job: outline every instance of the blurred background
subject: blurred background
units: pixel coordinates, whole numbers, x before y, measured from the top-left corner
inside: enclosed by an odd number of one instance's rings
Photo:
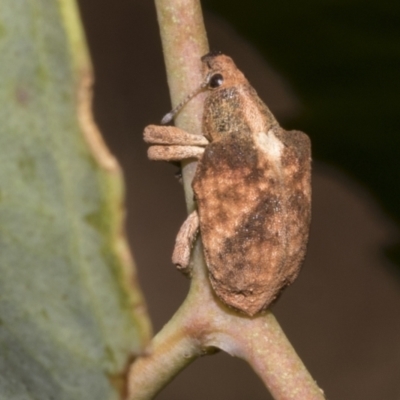
[[[258,0],[237,1],[205,0],[203,5],[210,46],[231,56],[285,128],[308,132],[313,142],[313,217],[308,255],[298,281],[285,292],[273,310],[293,345],[329,399],[400,399],[400,269],[399,225],[400,217],[400,119],[399,106],[400,78],[400,5],[399,1],[367,0],[316,0],[271,2]],[[127,188],[127,231],[138,269],[139,278],[156,332],[167,322],[184,299],[190,282],[178,273],[170,262],[175,236],[186,215],[182,188],[174,177],[177,168],[164,162],[148,162],[141,132],[147,124],[159,122],[170,106],[154,4],[148,0],[78,0],[96,75],[94,106],[95,117],[108,145],[123,167]],[[157,398],[161,400],[206,399],[270,399],[261,382],[244,362],[220,353],[196,361],[173,381]]]

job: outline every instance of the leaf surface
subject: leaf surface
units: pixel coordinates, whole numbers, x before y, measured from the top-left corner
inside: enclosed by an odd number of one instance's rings
[[[118,164],[105,148],[90,115],[90,90],[91,70],[75,2],[71,0],[20,0],[16,1],[0,0],[0,281],[0,400],[50,399],[117,399],[121,397],[124,385],[124,372],[130,359],[140,351],[150,334],[150,326],[135,278],[132,260],[123,233],[123,183]]]

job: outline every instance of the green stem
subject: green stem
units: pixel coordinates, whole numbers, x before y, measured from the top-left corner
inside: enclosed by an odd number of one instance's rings
[[[174,108],[188,94],[196,90],[203,79],[200,57],[208,52],[208,43],[201,8],[200,0],[155,0],[158,20],[162,42],[168,82],[172,105]],[[175,125],[188,132],[195,134],[202,134],[202,114],[204,98],[204,94],[199,94],[184,107],[175,118]],[[193,195],[191,184],[196,168],[196,163],[192,161],[182,163],[183,182],[187,207],[189,213],[194,210]]]
[[[196,343],[191,336],[185,334],[183,323],[185,319],[180,309],[175,315],[153,339],[150,347],[146,349],[146,353],[142,356],[133,364],[129,373],[129,388],[128,386],[129,399],[136,400],[146,400],[151,399],[181,370],[201,354]]]
[[[276,400],[323,400],[324,396],[310,375],[285,336],[276,320],[270,312],[251,318],[242,315],[225,306],[216,297],[210,285],[200,240],[193,249],[191,286],[187,298],[173,317],[155,337],[144,355],[138,358],[129,371],[128,400],[150,400],[181,370],[200,355],[209,354],[218,349],[246,360],[260,377]],[[155,0],[162,40],[172,103],[174,108],[186,95],[196,89],[203,80],[200,59],[208,50],[199,0]],[[175,120],[176,125],[191,133],[201,134],[201,121],[204,97],[199,94],[185,106]],[[196,168],[196,163],[190,162],[183,165],[183,178],[188,211],[194,210],[191,182]]]

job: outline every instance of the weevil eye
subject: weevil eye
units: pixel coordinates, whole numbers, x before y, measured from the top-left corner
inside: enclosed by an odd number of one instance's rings
[[[223,76],[222,75],[218,73],[218,74],[213,75],[210,79],[209,83],[209,87],[213,89],[213,88],[217,88],[217,87],[221,86],[224,80]]]

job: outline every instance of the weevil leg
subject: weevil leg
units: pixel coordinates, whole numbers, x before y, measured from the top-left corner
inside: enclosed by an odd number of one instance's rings
[[[191,158],[200,159],[204,152],[204,148],[196,146],[180,146],[176,145],[166,146],[155,145],[148,148],[148,155],[149,159],[157,161],[179,161]]]
[[[145,128],[144,135],[144,140],[152,145],[148,150],[148,156],[151,160],[174,161],[180,161],[186,159],[193,158],[200,159],[204,151],[204,147],[210,142],[203,136],[190,134],[178,128],[171,126],[162,126],[150,125]]]
[[[168,145],[191,146],[207,146],[209,142],[204,136],[200,135],[196,135],[188,133],[176,127],[172,126],[164,126],[150,125],[145,128],[143,135],[145,142],[151,144]]]
[[[199,219],[197,211],[193,211],[187,218],[181,227],[179,231],[177,236],[173,253],[172,257],[172,261],[180,271],[186,273],[190,272],[188,270],[190,259],[191,251],[199,229]]]

